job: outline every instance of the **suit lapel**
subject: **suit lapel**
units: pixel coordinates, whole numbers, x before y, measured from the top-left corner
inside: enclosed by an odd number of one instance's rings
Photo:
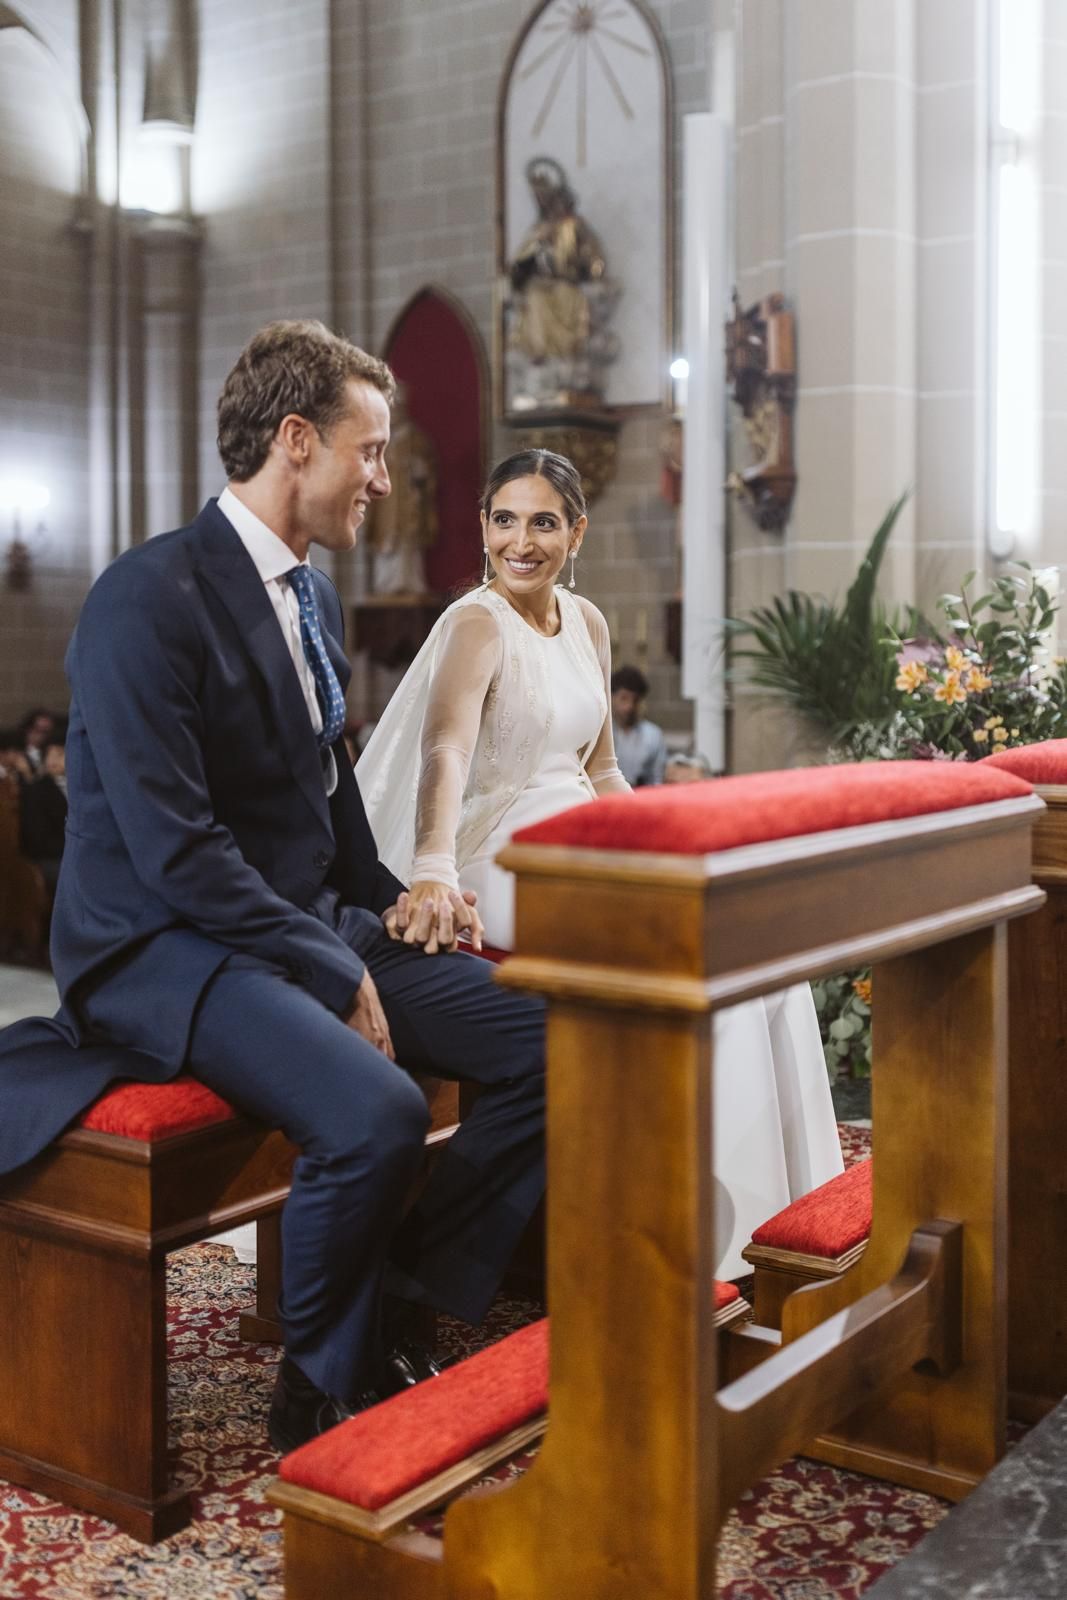
[[[279,623],[262,580],[233,527],[214,502],[209,502],[193,526],[196,564],[232,618],[248,652],[265,683],[288,764],[314,811],[328,830],[331,825],[321,761],[300,682]]]

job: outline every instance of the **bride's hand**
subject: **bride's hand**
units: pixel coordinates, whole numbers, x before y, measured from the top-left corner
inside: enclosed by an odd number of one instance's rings
[[[481,950],[483,929],[476,907],[476,897],[472,892],[461,893],[434,881],[417,881],[406,894],[400,894],[395,909],[385,913],[383,920],[389,936],[409,944],[421,946],[427,954],[456,951],[460,933],[467,933],[475,950]]]

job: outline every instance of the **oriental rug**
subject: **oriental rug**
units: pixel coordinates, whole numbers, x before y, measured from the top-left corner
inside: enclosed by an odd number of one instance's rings
[[[254,1300],[254,1269],[239,1265],[228,1247],[203,1244],[177,1253],[168,1264],[169,1401],[176,1476],[193,1489],[194,1520],[186,1529],[155,1547],[144,1547],[106,1524],[14,1487],[0,1484],[0,1597],[11,1600],[284,1600],[279,1516],[263,1499],[277,1462],[264,1437],[276,1356],[273,1347],[244,1345],[237,1337],[237,1313]],[[725,1600],[854,1600],[920,1540],[948,1509],[936,1499],[800,1459],[787,1463],[744,1498],[724,1530],[720,1545],[718,1594]],[[533,1301],[501,1300],[476,1335],[460,1324],[442,1320],[441,1340],[450,1353],[465,1354],[541,1314]],[[867,1153],[867,1130],[842,1128],[847,1161]],[[500,1477],[520,1471],[528,1456],[500,1470]]]

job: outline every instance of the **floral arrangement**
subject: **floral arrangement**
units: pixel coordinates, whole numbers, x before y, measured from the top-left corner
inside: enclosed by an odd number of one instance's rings
[[[896,654],[896,703],[886,718],[855,725],[835,753],[837,759],[978,759],[994,750],[1067,735],[1067,660],[1050,657],[1049,638],[1059,604],[1027,563],[1019,563],[1017,570],[998,577],[988,592],[972,600],[969,593],[975,574],[966,575],[959,595],[944,595],[938,603],[947,625],[922,637],[892,641]]]
[[[820,1028],[828,1074],[832,1084],[840,1077],[868,1078],[871,1071],[871,980],[869,968],[816,980],[811,986]]]
[[[842,605],[793,591],[727,626],[735,660],[746,669],[750,682],[789,704],[826,737],[830,762],[897,759],[976,760],[996,749],[1067,736],[1067,658],[1052,658],[1049,641],[1059,604],[1040,575],[1024,562],[997,577],[986,592],[972,598],[975,573],[966,575],[958,593],[940,597],[938,622],[926,620],[914,609],[890,614],[876,602],[875,583],[887,543],[904,501],[889,508]],[[853,971],[820,980],[812,985],[830,1080],[870,1076],[870,971]]]

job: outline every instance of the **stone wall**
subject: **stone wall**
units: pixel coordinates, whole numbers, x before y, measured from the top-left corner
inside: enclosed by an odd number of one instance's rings
[[[27,480],[48,490],[51,499],[46,509],[19,517],[19,530],[30,551],[32,570],[26,590],[10,587],[14,513],[0,506],[0,723],[14,722],[35,703],[65,707],[67,696],[61,658],[88,579],[87,456],[88,365],[84,244],[74,230],[76,198],[80,192],[84,151],[77,101],[71,85],[67,7],[55,5],[25,9],[26,23],[41,30],[41,39],[20,28],[0,29],[0,351],[0,481]],[[45,36],[65,53],[64,61],[44,41]]]

